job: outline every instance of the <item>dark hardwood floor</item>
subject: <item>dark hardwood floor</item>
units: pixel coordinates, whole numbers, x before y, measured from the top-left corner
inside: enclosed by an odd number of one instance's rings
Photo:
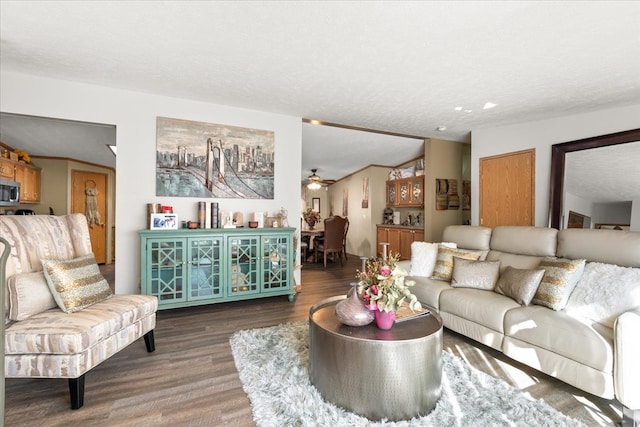
[[[360,263],[358,256],[350,256],[345,265],[331,264],[325,269],[319,264],[304,264],[302,271],[302,290],[291,303],[283,296],[249,301],[242,301],[158,312],[155,334],[156,352],[147,354],[143,340],[134,343],[86,374],[85,405],[80,410],[70,411],[67,379],[6,379],[6,426],[180,426],[253,426],[250,403],[242,388],[229,346],[229,337],[238,330],[276,325],[280,323],[307,319],[309,307],[325,297],[346,293]],[[542,399],[563,413],[583,421],[589,426],[610,425],[619,418],[620,404],[592,396],[511,360],[497,352],[445,329],[444,347],[483,371],[502,378],[512,385],[528,392],[535,399]],[[104,266],[105,276],[109,277],[108,266]]]

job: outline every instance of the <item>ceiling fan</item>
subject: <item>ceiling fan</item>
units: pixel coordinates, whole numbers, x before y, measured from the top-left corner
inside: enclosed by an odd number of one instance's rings
[[[310,190],[318,190],[326,185],[333,184],[335,181],[321,179],[316,172],[318,172],[318,169],[311,169],[311,174],[308,179],[307,188]]]

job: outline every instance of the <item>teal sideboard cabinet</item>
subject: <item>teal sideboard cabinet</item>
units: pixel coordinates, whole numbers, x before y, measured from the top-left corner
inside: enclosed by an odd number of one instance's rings
[[[293,251],[294,228],[229,228],[218,229],[141,230],[141,288],[143,294],[158,296],[159,309],[165,309],[282,295],[287,295],[292,302],[295,292],[293,274],[295,255]]]

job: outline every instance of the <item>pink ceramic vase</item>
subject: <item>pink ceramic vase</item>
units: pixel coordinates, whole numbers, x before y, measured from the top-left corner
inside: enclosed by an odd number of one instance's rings
[[[391,311],[387,312],[385,311],[375,310],[375,318],[376,324],[378,328],[383,330],[387,330],[391,329],[395,321],[395,316],[396,318],[395,312]]]
[[[363,326],[371,323],[374,319],[374,315],[371,311],[367,309],[355,290],[355,282],[352,291],[348,297],[337,304],[335,308],[335,313],[339,321],[344,324],[350,326]]]

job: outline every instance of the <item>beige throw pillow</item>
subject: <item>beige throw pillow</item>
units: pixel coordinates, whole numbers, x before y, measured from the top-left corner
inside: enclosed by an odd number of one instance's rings
[[[471,260],[476,260],[480,257],[481,253],[479,252],[460,249],[449,248],[439,244],[435,267],[432,276],[433,279],[450,281],[453,269],[453,256]]]
[[[30,273],[24,273],[11,276],[7,281],[7,285],[9,293],[9,319],[17,321],[21,321],[52,308],[57,306],[55,301],[50,291],[43,272],[34,272]]]
[[[563,309],[566,305],[569,297],[583,273],[586,260],[584,259],[573,260],[561,258],[553,258],[547,257],[540,262],[539,267],[545,270],[542,280],[532,301],[533,304],[545,306],[557,311]]]
[[[493,290],[498,279],[500,266],[500,261],[473,261],[453,256],[453,267],[451,283],[451,287],[464,287],[485,290]]]
[[[76,312],[112,296],[112,293],[107,282],[101,274],[93,254],[69,260],[41,260],[48,285],[58,306],[66,313]]]
[[[526,306],[530,304],[536,292],[545,272],[545,269],[519,269],[508,266],[500,276],[495,288],[495,292],[502,294],[513,299],[521,305]]]

